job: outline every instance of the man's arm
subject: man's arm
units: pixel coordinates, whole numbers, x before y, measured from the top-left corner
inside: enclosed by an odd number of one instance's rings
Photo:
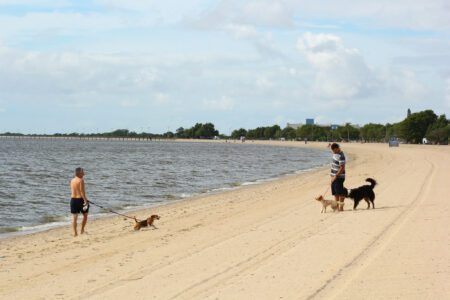
[[[338,172],[337,172],[335,177],[337,177],[345,171],[345,164],[341,164],[343,165],[340,165]]]
[[[81,195],[85,202],[88,202],[88,199],[85,192],[85,186],[84,181],[82,178],[80,184],[80,189]]]
[[[335,176],[332,176],[331,182],[334,182],[338,176],[344,172],[345,170],[345,164],[341,164],[343,165],[340,165],[339,169]]]

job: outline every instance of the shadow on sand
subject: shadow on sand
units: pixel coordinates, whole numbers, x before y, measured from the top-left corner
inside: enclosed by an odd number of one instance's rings
[[[404,205],[401,205],[397,206],[386,206],[376,207],[375,209],[369,208],[371,209],[366,209],[366,207],[362,206],[364,207],[359,206],[356,210],[353,210],[352,208],[344,210],[344,212],[357,212],[372,211],[372,210],[376,211],[380,211],[392,209],[396,209],[404,207],[407,207]]]

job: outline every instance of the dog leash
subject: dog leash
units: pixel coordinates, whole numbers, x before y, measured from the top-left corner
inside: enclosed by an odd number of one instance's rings
[[[324,197],[326,195],[329,189],[329,186],[328,186],[323,195]]]
[[[107,210],[112,213],[134,220],[136,218],[128,216],[117,212],[111,209],[104,207],[89,200],[89,202],[88,203],[103,209]]]

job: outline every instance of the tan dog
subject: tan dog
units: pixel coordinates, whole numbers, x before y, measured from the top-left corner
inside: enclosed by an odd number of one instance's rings
[[[144,220],[140,221],[137,220],[135,216],[134,219],[136,223],[135,222],[134,230],[139,230],[143,227],[148,227],[152,226],[156,229],[157,227],[153,224],[155,219],[158,220],[161,218],[157,215],[150,215],[152,216]]]
[[[326,210],[328,206],[332,206],[330,207],[334,210],[332,211],[337,211],[338,207],[339,207],[339,203],[338,202],[334,200],[330,200],[324,199],[325,198],[321,195],[318,197],[314,199],[322,203],[322,208],[321,213],[326,213]]]

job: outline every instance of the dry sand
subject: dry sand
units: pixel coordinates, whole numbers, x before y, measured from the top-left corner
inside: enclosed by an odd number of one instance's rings
[[[156,210],[163,218],[157,223],[159,229],[133,232],[131,222],[115,217],[95,221],[88,224],[88,235],[72,238],[70,228],[64,227],[37,234],[0,240],[0,299],[311,299],[450,299],[450,147],[418,146],[406,146],[390,149],[385,145],[344,144],[343,149],[349,156],[346,187],[358,187],[368,175],[378,180],[376,210],[366,210],[363,202],[357,211],[352,211],[352,201],[346,200],[345,212],[320,214],[321,206],[312,199],[324,191],[329,181],[327,168],[266,183],[161,207]],[[306,145],[286,142],[282,145],[294,145],[302,147],[325,147],[325,145]],[[140,218],[149,215],[150,211],[142,211],[137,214]]]

